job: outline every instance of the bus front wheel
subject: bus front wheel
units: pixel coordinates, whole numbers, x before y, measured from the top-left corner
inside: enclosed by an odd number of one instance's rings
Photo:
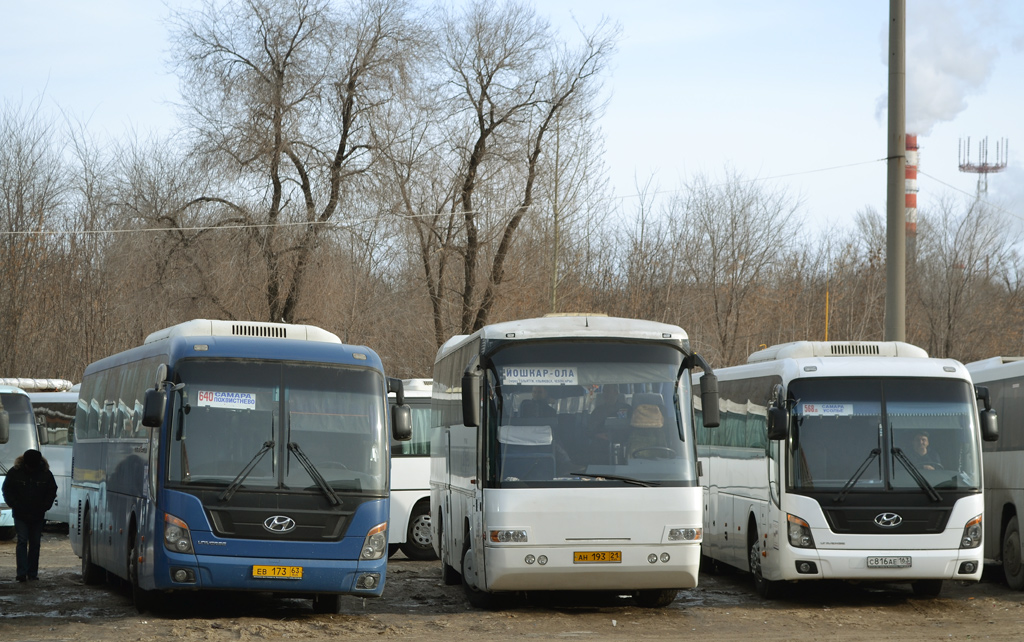
[[[431,522],[429,504],[419,503],[413,509],[410,518],[406,541],[401,546],[401,550],[409,559],[422,561],[436,559],[431,538]]]
[[[91,528],[91,519],[89,515],[89,508],[87,507],[84,517],[82,547],[82,567],[81,571],[82,575],[83,583],[87,585],[94,585],[102,583],[105,579],[105,571],[93,562],[93,558],[91,548],[92,533]]]
[[[137,612],[141,614],[153,610],[156,602],[152,592],[142,589],[139,583],[139,566],[142,553],[139,543],[139,538],[137,533],[132,533],[132,544],[129,550],[128,570],[132,599]]]
[[[1014,516],[1009,521],[1003,536],[1001,557],[1006,582],[1011,589],[1018,590],[1024,589],[1024,559],[1022,559],[1020,531],[1018,517]]]
[[[464,592],[470,604],[475,608],[491,610],[497,607],[497,601],[493,595],[470,583],[477,581],[475,558],[470,545],[470,537],[467,532],[462,557],[462,581]]]
[[[773,599],[778,596],[779,590],[779,582],[768,580],[764,578],[762,570],[762,543],[760,538],[756,537],[756,528],[752,528],[751,532],[754,533],[749,550],[749,567],[754,579],[755,588],[759,596],[767,600]]]
[[[445,585],[452,586],[460,584],[462,580],[461,576],[449,562],[452,553],[446,549],[443,527],[443,519],[440,519],[438,526],[439,546],[441,553],[441,570],[442,580]]]

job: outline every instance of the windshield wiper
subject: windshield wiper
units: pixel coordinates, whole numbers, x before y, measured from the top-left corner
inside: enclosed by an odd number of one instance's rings
[[[571,476],[587,477],[594,479],[604,479],[620,481],[631,484],[647,487],[660,486],[659,482],[651,482],[623,476],[604,474],[591,474],[583,472],[576,472],[568,474]]]
[[[834,499],[835,502],[843,502],[849,492],[859,480],[875,457],[878,457],[881,453],[880,448],[875,448],[870,451],[868,456],[850,479],[846,483],[839,493]]]
[[[264,442],[262,447],[219,497],[220,502],[230,500],[245,479],[258,464],[266,453],[274,447],[275,442],[272,440]]]
[[[300,448],[296,442],[288,442],[288,449],[295,454],[299,462],[328,499],[332,505],[336,506],[341,504],[341,500],[330,485],[324,479],[317,469]]]
[[[898,461],[907,469],[911,476],[917,483],[929,496],[933,501],[938,502],[942,500],[941,496],[938,492],[917,469],[902,450],[898,447],[893,447],[891,452]]]

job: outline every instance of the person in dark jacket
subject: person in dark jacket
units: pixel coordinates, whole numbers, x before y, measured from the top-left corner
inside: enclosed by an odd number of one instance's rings
[[[19,582],[38,579],[38,573],[40,546],[46,511],[52,506],[57,494],[57,485],[46,460],[37,449],[29,449],[16,459],[13,467],[9,469],[2,487],[2,494],[6,503],[12,510],[17,536],[16,554],[17,578]]]

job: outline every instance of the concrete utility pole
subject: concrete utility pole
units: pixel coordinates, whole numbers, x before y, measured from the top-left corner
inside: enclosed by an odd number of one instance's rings
[[[887,191],[887,239],[885,317],[884,341],[904,341],[906,332],[905,308],[906,294],[905,168],[906,164],[905,129],[905,30],[906,0],[890,0],[888,110]]]

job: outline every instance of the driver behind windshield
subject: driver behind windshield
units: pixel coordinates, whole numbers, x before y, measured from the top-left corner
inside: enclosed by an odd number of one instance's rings
[[[937,452],[929,449],[930,443],[929,433],[925,431],[916,431],[911,442],[911,447],[907,454],[910,460],[919,468],[926,470],[934,470],[943,468]]]

